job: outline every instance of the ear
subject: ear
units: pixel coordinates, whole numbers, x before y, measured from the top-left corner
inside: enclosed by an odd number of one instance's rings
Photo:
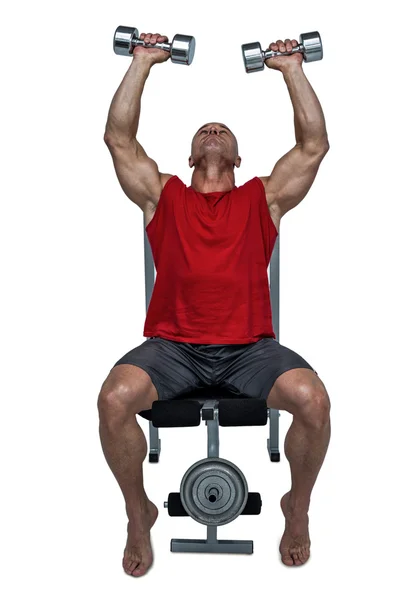
[[[192,156],[190,156],[189,159],[189,167],[192,168],[193,168],[194,164],[193,159],[192,161]]]
[[[240,156],[238,156],[235,161],[235,163],[234,163],[237,168],[240,168],[241,163],[241,159],[242,160]]]

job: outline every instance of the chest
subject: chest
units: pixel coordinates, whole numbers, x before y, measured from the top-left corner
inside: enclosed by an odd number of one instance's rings
[[[153,218],[157,209],[157,205],[151,204],[148,204],[144,210],[144,221],[145,229],[149,225]],[[280,222],[281,217],[272,207],[268,207],[271,218],[278,232],[279,232]]]

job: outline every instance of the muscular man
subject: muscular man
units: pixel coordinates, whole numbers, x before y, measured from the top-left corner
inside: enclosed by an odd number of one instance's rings
[[[294,109],[296,145],[277,162],[270,176],[255,177],[240,187],[235,186],[234,168],[240,167],[237,140],[227,125],[214,122],[203,125],[193,136],[189,166],[194,169],[189,188],[176,176],[160,173],[157,165],[146,153],[136,138],[143,88],[152,66],[167,60],[170,54],[155,48],[135,47],[133,60],[111,104],[105,134],[119,181],[126,195],[144,211],[147,235],[151,244],[157,275],[144,329],[145,342],[129,352],[115,364],[102,386],[98,401],[101,443],[107,461],[124,495],[128,520],[128,535],[123,561],[124,572],[134,576],[145,575],[153,561],[149,532],[158,515],[157,507],[149,500],[143,486],[142,463],[147,453],[146,439],[136,419],[139,412],[150,408],[155,400],[169,399],[206,385],[225,386],[233,392],[265,398],[268,407],[291,412],[293,419],[283,447],[290,464],[292,485],[280,502],[286,524],[280,548],[283,564],[290,566],[305,564],[310,555],[308,516],[311,493],[326,454],[330,438],[330,401],[324,385],[312,367],[297,353],[279,344],[273,333],[267,270],[282,216],[297,205],[306,195],[316,176],[319,166],[329,147],[324,118],[320,104],[302,69],[301,53],[267,59],[266,66],[282,72]],[[286,39],[269,44],[271,50],[290,51],[297,41]],[[166,42],[169,38],[156,34],[140,34],[146,43]]]

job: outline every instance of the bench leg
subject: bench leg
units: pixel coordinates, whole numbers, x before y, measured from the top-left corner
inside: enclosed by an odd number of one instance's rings
[[[253,553],[253,541],[247,540],[217,540],[217,526],[207,526],[207,539],[171,539],[171,552],[185,552],[208,553],[251,554]]]
[[[150,420],[149,425],[149,437],[150,445],[149,458],[149,462],[154,463],[158,463],[161,451],[161,441],[158,434],[158,428],[154,427],[153,423]]]
[[[269,417],[270,437],[267,441],[267,445],[270,458],[272,462],[280,462],[279,441],[279,418],[280,414],[278,409],[269,409]]]

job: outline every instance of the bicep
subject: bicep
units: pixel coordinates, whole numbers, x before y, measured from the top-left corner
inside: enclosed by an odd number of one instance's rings
[[[115,144],[111,143],[107,144],[111,153],[117,177],[122,188],[127,197],[136,204],[143,210],[150,204],[156,205],[161,194],[162,188],[162,176],[155,161],[148,157],[138,142],[131,142],[124,144]]]
[[[312,147],[305,148],[301,145],[297,145],[277,162],[271,174],[268,178],[262,178],[265,188],[267,197],[272,205],[279,211],[280,216],[282,216],[291,209],[295,207],[305,197],[314,181],[323,158],[327,150],[326,148]]]

